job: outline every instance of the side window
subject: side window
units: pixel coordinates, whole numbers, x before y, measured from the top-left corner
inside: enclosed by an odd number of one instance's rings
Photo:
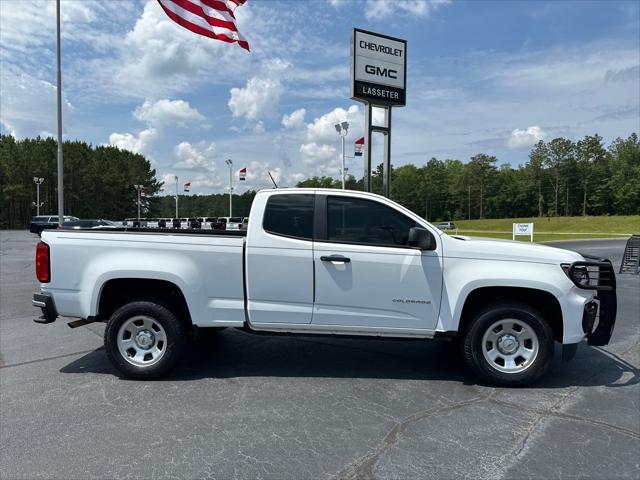
[[[314,204],[314,195],[310,194],[283,194],[270,196],[266,206],[263,223],[264,230],[273,234],[299,238],[312,240],[313,236]]]
[[[327,240],[329,241],[386,246],[407,246],[409,229],[418,225],[414,220],[391,208],[376,202],[362,199],[329,196],[327,207]]]

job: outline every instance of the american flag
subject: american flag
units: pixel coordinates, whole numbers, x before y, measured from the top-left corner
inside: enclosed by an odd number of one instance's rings
[[[246,179],[247,170],[246,167],[244,167],[239,170],[239,180],[241,181],[245,181]]]
[[[244,4],[247,0],[157,0],[165,12],[174,22],[193,32],[207,37],[231,43],[237,42],[240,47],[250,51],[249,45],[245,38],[238,31],[234,14],[235,8]]]

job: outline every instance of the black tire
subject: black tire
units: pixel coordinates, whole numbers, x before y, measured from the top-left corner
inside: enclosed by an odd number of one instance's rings
[[[104,335],[104,343],[107,355],[112,364],[126,377],[143,380],[150,380],[162,377],[177,365],[183,354],[190,336],[190,332],[186,325],[177,318],[171,310],[160,304],[144,300],[129,302],[116,310],[108,321]],[[150,365],[142,366],[132,364],[121,352],[118,346],[118,336],[123,325],[138,316],[150,318],[152,322],[156,322],[156,328],[163,328],[166,341],[162,342],[161,354],[156,362]]]
[[[462,332],[460,344],[465,362],[469,365],[476,375],[489,384],[501,386],[525,386],[533,383],[545,374],[551,365],[554,349],[554,338],[552,329],[548,322],[536,309],[524,303],[504,300],[498,301],[478,310],[466,325]],[[505,361],[500,355],[497,362],[490,362],[485,356],[482,349],[495,347],[490,341],[483,345],[483,339],[490,328],[498,322],[507,319],[513,319],[521,323],[514,328],[522,328],[520,324],[524,324],[537,336],[537,354],[533,355],[531,360],[521,360],[521,365],[515,367],[513,372],[500,371],[499,361]],[[523,367],[521,371],[516,370]]]

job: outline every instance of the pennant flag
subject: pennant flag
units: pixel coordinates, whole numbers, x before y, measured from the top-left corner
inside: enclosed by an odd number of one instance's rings
[[[241,181],[245,181],[246,179],[247,169],[248,168],[244,167],[243,168],[239,170],[239,180]]]
[[[354,150],[355,148],[354,156],[362,156],[363,154],[364,143],[365,141],[364,136],[356,140],[354,144]]]
[[[249,45],[245,38],[238,31],[234,14],[235,8],[244,4],[247,0],[157,0],[165,13],[175,22],[181,26],[197,34],[229,43],[236,43],[245,50],[250,51]]]
[[[189,192],[189,190],[191,186],[191,182],[186,182],[184,185],[184,192]]]

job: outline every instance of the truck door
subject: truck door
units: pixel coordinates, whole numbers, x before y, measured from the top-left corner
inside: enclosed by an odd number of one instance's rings
[[[417,226],[416,221],[403,213],[384,204],[370,199],[336,195],[326,197],[326,232],[317,233],[314,248],[316,296],[312,324],[366,328],[435,329],[438,315],[442,283],[442,271],[438,251],[423,251],[407,246],[409,229]]]
[[[282,192],[272,194],[267,198],[261,225],[252,224],[253,218],[249,223],[246,252],[247,307],[250,323],[255,324],[282,323],[295,324],[310,324],[313,306],[313,254],[314,194],[295,194]],[[260,209],[256,199],[252,208]]]

